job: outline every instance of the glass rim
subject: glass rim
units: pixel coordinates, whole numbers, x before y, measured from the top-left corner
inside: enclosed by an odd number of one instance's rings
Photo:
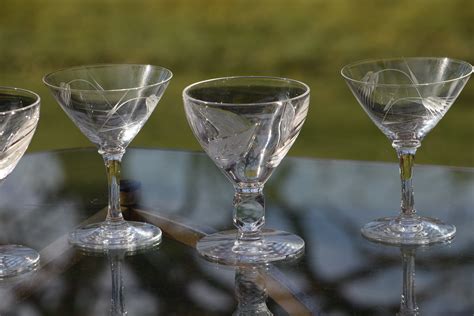
[[[447,57],[395,57],[391,58],[370,58],[357,61],[347,64],[341,68],[340,73],[343,78],[349,81],[356,83],[367,85],[371,85],[391,87],[412,87],[427,86],[431,85],[447,83],[452,82],[463,79],[470,76],[474,71],[474,66],[467,62],[463,60]],[[467,72],[466,74],[459,76],[455,78],[445,80],[435,81],[424,83],[405,83],[401,84],[389,83],[372,83],[354,79],[344,73],[348,68],[364,64],[368,64],[372,63],[390,61],[417,60],[441,60],[445,59],[462,64],[471,67],[471,72]]]
[[[193,83],[184,88],[182,94],[185,99],[204,104],[224,106],[247,105],[245,106],[258,105],[263,105],[274,104],[278,102],[284,102],[291,101],[306,97],[310,92],[310,87],[305,83],[301,81],[284,77],[268,76],[229,76],[227,77],[221,77],[209,79],[204,80]],[[206,101],[192,97],[188,93],[191,89],[199,85],[226,80],[234,80],[236,79],[266,79],[283,82],[284,81],[298,84],[305,88],[304,93],[288,99],[276,101],[257,102],[241,103],[228,103],[222,102]]]
[[[63,72],[74,70],[84,69],[91,68],[112,67],[121,66],[149,66],[163,70],[165,70],[169,75],[167,78],[159,82],[142,86],[128,88],[112,89],[100,90],[102,92],[122,92],[129,91],[138,90],[161,85],[167,83],[172,79],[173,75],[171,70],[162,66],[158,66],[149,64],[144,64],[122,63],[124,64],[116,63],[106,63],[102,64],[92,64],[76,66],[69,67],[63,68],[50,72],[43,76],[42,80],[45,85],[51,88],[58,89],[56,90],[83,92],[95,92],[99,90],[86,89],[65,88],[48,82],[48,77],[58,73]]]
[[[12,112],[15,112],[24,111],[33,107],[38,106],[39,106],[41,101],[41,97],[36,93],[30,90],[22,88],[6,86],[0,86],[0,92],[3,91],[20,91],[30,95],[35,98],[34,102],[26,106],[16,109],[9,110],[5,111],[0,110],[0,115],[6,115]]]

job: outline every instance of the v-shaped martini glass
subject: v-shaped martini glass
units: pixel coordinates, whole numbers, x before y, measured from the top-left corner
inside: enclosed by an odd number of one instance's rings
[[[70,234],[69,241],[77,247],[92,251],[103,250],[121,249],[129,251],[148,247],[161,241],[161,229],[146,223],[125,221],[122,216],[119,197],[120,167],[121,160],[126,148],[143,126],[157,105],[165,90],[172,76],[171,71],[162,67],[149,65],[119,64],[106,64],[75,67],[57,71],[47,75],[42,79],[57,101],[69,117],[88,139],[96,145],[105,162],[109,186],[109,202],[107,218],[104,222],[94,224],[79,228]]]
[[[412,170],[415,154],[423,139],[427,134],[443,117],[452,105],[467,82],[473,70],[469,63],[448,58],[395,58],[362,61],[347,65],[342,69],[341,73],[352,92],[362,107],[375,124],[391,141],[400,161],[401,189],[402,195],[400,216],[394,217],[387,217],[376,220],[362,227],[362,233],[367,239],[394,244],[425,244],[444,241],[453,237],[456,230],[453,225],[445,224],[439,220],[417,215],[414,206],[414,198],[412,182]]]

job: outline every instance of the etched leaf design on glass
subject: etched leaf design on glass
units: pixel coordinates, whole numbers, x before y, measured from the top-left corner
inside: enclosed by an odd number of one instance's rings
[[[281,116],[281,120],[278,127],[279,129],[279,135],[278,142],[275,153],[268,162],[269,167],[276,167],[280,163],[282,158],[287,154],[297,137],[306,118],[309,105],[309,97],[303,100],[293,101],[287,101],[282,103],[283,112]]]
[[[39,107],[34,107],[23,110],[19,110],[18,113],[10,112],[0,115],[0,180],[2,180],[8,176],[13,170],[25,152],[34,134],[39,118]]]
[[[373,107],[374,105],[372,98],[373,93],[376,88],[376,84],[378,81],[378,72],[374,73],[373,71],[370,71],[366,73],[366,75],[360,80],[365,83],[361,88],[362,101],[365,103],[369,106]]]
[[[104,90],[97,80],[91,81],[83,79],[75,79],[67,82],[61,82],[59,85],[61,89],[57,93],[56,98],[70,118],[81,131],[94,143],[100,147],[127,147],[148,119],[151,114],[158,103],[160,98],[156,95],[161,91],[156,91],[146,88],[140,91],[135,91],[131,90],[112,92]],[[87,86],[90,90],[85,90],[81,92],[75,92]],[[73,93],[70,91],[76,89]]]
[[[242,157],[245,157],[250,149],[258,123],[253,123],[244,117],[233,113],[224,109],[218,109],[210,107],[203,107],[198,110],[200,114],[204,119],[204,128],[210,129],[214,132],[208,134],[208,152],[210,157],[222,168],[226,168],[228,164]]]
[[[390,67],[383,69],[366,71],[358,82],[349,82],[350,87],[369,116],[384,133],[391,139],[416,138],[420,140],[435,126],[444,115],[457,97],[458,91],[454,91],[450,84],[444,82],[426,85],[416,74],[422,72],[418,69],[414,71],[413,67],[417,64],[403,59],[398,68]]]

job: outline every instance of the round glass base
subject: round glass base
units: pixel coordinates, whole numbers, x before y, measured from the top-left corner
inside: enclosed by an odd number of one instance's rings
[[[118,250],[133,251],[155,246],[161,242],[162,234],[161,230],[157,227],[146,223],[140,222],[125,221],[112,224],[108,222],[97,223],[78,228],[69,235],[69,242],[81,250],[96,252],[105,252],[111,250]]]
[[[409,217],[387,217],[378,219],[365,225],[361,230],[362,235],[367,239],[388,244],[403,245],[423,245],[446,241],[454,237],[456,230],[454,225],[445,224],[439,220],[430,218],[417,216]]]
[[[7,245],[5,246],[0,246],[0,279],[3,278],[11,277],[27,272],[34,270],[38,266],[39,262],[40,256],[35,250],[22,246],[18,245]]]
[[[262,230],[261,235],[261,239],[245,241],[241,240],[237,241],[237,230],[230,230],[216,233],[204,237],[198,241],[196,248],[199,254],[208,260],[222,264],[228,265],[249,264],[262,264],[271,262],[296,259],[304,253],[305,241],[298,236],[283,231],[267,230]]]

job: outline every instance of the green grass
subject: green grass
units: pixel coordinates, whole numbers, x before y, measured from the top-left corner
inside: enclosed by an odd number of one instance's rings
[[[182,107],[181,92],[186,85],[199,80],[220,76],[249,74],[284,76],[302,80],[311,86],[311,107],[306,123],[289,155],[329,158],[394,161],[395,155],[388,141],[363,112],[341,79],[339,71],[344,64],[355,60],[373,57],[406,56],[448,56],[474,62],[474,2],[470,0],[370,1],[241,0],[211,1],[174,0],[164,1],[63,1],[43,0],[19,1],[3,0],[0,12],[0,84],[28,88],[38,92],[43,98],[40,126],[29,149],[34,151],[68,147],[89,146],[89,142],[72,124],[42,85],[41,78],[45,73],[68,66],[93,63],[149,63],[169,67],[174,73],[174,77],[160,104],[132,144],[136,146],[200,149],[187,125]],[[441,122],[427,137],[417,157],[419,163],[474,166],[473,140],[474,136],[474,85],[469,82],[455,105]]]

